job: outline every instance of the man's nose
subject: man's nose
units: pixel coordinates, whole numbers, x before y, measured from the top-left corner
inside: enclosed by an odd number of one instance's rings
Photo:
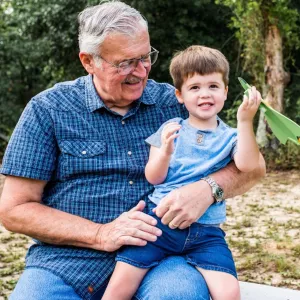
[[[143,78],[147,75],[147,69],[149,73],[149,70],[150,72],[149,68],[146,69],[143,64],[141,60],[140,61],[139,59],[136,67],[132,73],[134,75],[138,77]]]

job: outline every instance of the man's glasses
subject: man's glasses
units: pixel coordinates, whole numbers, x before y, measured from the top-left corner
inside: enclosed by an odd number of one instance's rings
[[[114,67],[117,68],[118,73],[121,75],[127,75],[133,72],[137,67],[139,62],[141,62],[145,68],[149,67],[149,66],[154,64],[157,60],[159,51],[154,48],[151,45],[151,52],[145,55],[140,58],[137,58],[123,61],[117,65],[104,59],[102,56],[98,55],[97,56],[104,61]]]

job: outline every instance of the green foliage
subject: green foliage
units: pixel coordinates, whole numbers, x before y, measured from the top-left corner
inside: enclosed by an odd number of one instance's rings
[[[292,75],[292,79],[285,91],[284,100],[285,109],[284,114],[300,124],[300,101],[299,97],[300,81],[300,74],[299,70],[300,58],[298,50],[300,46],[299,21],[299,10],[300,6],[299,1],[283,0],[216,0],[216,3],[230,7],[234,15],[229,22],[229,26],[236,31],[236,36],[240,43],[243,69],[245,69],[252,78],[248,81],[254,84],[263,92],[265,85],[265,43],[266,31],[269,25],[276,25],[280,30],[283,41],[283,56],[285,69]],[[277,151],[271,148],[265,149],[265,153],[266,159],[270,166],[277,168],[281,165],[283,169],[293,167],[298,168],[299,154],[298,149],[289,146],[280,146]],[[270,144],[274,143],[274,137],[269,133]],[[227,111],[227,114],[231,114],[236,108]],[[231,124],[235,122],[230,120]]]
[[[35,94],[59,81],[73,79],[84,73],[80,65],[78,57],[77,32],[77,28],[76,15],[86,6],[86,1],[59,0],[55,1],[38,0],[12,0],[2,2],[0,6],[0,72],[1,76],[0,87],[0,133],[9,137],[24,107],[29,100]],[[0,138],[0,157],[4,149],[5,141]]]
[[[148,20],[151,39],[151,44],[160,51],[158,63],[154,65],[150,76],[160,81],[172,82],[168,69],[171,58],[176,51],[181,50],[191,45],[195,44],[218,48],[234,63],[236,59],[236,51],[232,51],[233,46],[236,42],[233,31],[226,26],[227,20],[232,14],[229,8],[215,5],[212,1],[206,0],[188,0],[184,1],[180,0],[167,1],[163,0],[149,0],[145,1],[135,0],[126,0],[125,2],[138,9]]]
[[[237,80],[238,75],[250,82],[260,81],[252,74],[262,74],[263,70],[262,36],[261,31],[263,27],[262,21],[261,4],[270,2],[274,11],[274,18],[280,15],[279,21],[285,33],[285,44],[286,68],[292,70],[292,83],[286,90],[286,113],[299,123],[300,97],[300,74],[299,70],[300,54],[297,50],[299,34],[299,19],[294,11],[299,12],[300,5],[296,0],[292,1],[283,0],[275,1],[218,0],[218,5],[208,0],[176,0],[172,1],[160,0],[123,0],[137,9],[148,19],[151,39],[151,44],[160,51],[158,62],[153,66],[150,77],[163,82],[172,82],[168,70],[170,60],[175,51],[183,49],[193,44],[205,45],[221,50],[229,60],[231,69],[229,95],[228,99],[225,103],[225,107],[220,116],[232,126],[236,126],[236,110],[242,98],[242,90]],[[24,107],[32,96],[60,81],[72,80],[85,74],[78,57],[78,43],[77,39],[78,31],[77,15],[88,5],[98,4],[99,0],[8,0],[0,2],[0,72],[1,76],[0,87],[0,134],[6,136],[10,135]],[[0,136],[0,158],[3,153],[6,143]],[[227,26],[230,21],[231,26]]]
[[[300,147],[293,143],[288,141],[286,145],[284,145],[280,144],[276,149],[269,148],[265,148],[261,149],[261,151],[265,159],[268,171],[269,170],[284,170],[299,169],[300,153]]]
[[[298,10],[290,0],[249,0],[216,0],[216,3],[230,7],[234,14],[230,22],[229,26],[236,29],[236,36],[240,42],[242,47],[243,66],[253,78],[253,84],[261,88],[263,87],[264,78],[265,52],[265,43],[266,29],[268,25],[275,25],[279,27],[283,39],[285,64],[292,60],[291,51],[300,47],[299,26],[299,14]]]

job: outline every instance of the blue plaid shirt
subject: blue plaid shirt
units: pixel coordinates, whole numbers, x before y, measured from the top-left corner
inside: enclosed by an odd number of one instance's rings
[[[167,84],[159,84],[152,80],[149,80],[142,96],[124,117],[108,109],[97,94],[91,76],[87,75],[74,81],[57,84],[52,88],[39,94],[29,102],[20,119],[11,138],[4,157],[1,170],[1,174],[18,176],[48,181],[42,199],[42,204],[100,223],[108,223],[134,206],[139,200],[145,199],[154,190],[144,177],[144,168],[148,159],[149,147],[144,140],[158,129],[162,123],[176,116],[187,117],[187,112],[176,100],[173,87]],[[92,295],[104,286],[114,267],[114,254],[90,249],[51,245],[38,241],[29,249],[26,259],[26,267],[36,267],[46,269],[61,277],[66,283],[70,284],[83,299],[91,299]]]

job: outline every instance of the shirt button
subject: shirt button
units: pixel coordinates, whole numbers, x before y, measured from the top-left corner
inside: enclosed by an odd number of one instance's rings
[[[122,123],[123,126],[125,123],[125,121],[120,122]]]
[[[92,285],[88,286],[88,291],[89,293],[93,293],[94,291],[94,289]]]
[[[132,152],[130,151],[128,151],[128,155],[132,155]]]
[[[88,152],[84,150],[85,151],[82,151],[83,156],[84,155]]]
[[[132,185],[133,185],[134,182],[133,181],[129,181],[129,184]]]

